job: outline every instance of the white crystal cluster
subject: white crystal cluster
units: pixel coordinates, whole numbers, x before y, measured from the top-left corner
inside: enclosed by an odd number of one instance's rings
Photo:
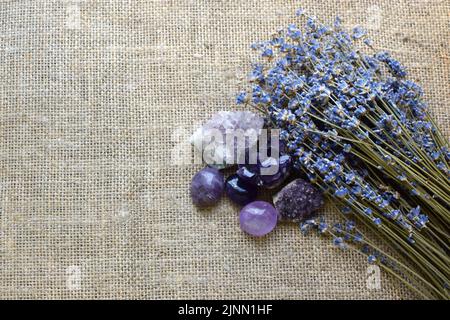
[[[222,168],[236,163],[236,155],[242,154],[255,146],[264,124],[264,120],[261,116],[249,111],[219,111],[201,127],[197,129],[191,138],[191,142],[197,150],[201,152],[204,160],[207,164]]]

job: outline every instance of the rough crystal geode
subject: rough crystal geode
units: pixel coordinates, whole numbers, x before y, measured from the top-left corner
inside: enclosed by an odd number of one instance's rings
[[[310,218],[314,212],[323,206],[324,202],[322,192],[315,187],[310,183],[302,179],[296,179],[289,183],[274,196],[274,205],[278,212],[279,218],[280,220],[284,220],[298,222]]]
[[[195,148],[202,153],[203,159],[207,164],[214,166],[218,168],[223,168],[236,163],[238,159],[238,155],[243,155],[256,145],[259,136],[264,125],[264,120],[261,116],[249,111],[222,111],[217,113],[200,128],[197,129],[190,139]]]

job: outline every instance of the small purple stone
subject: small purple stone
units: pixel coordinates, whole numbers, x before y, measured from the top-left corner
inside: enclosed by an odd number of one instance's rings
[[[265,188],[270,189],[276,188],[282,184],[286,179],[289,176],[292,165],[291,157],[288,155],[281,155],[278,160],[278,161],[274,158],[268,158],[261,163],[261,178],[262,184]],[[270,175],[266,175],[262,174],[264,169],[272,171],[275,171],[275,174]]]
[[[255,201],[245,206],[240,212],[240,226],[242,230],[251,235],[259,237],[266,235],[274,229],[277,223],[278,214],[276,210],[270,203],[263,201]]]
[[[258,186],[261,184],[261,180],[259,174],[259,166],[257,165],[240,165],[236,173],[241,179],[242,180],[254,186]]]
[[[245,205],[255,200],[257,195],[257,188],[243,180],[236,174],[234,174],[227,178],[225,185],[225,191],[228,197],[234,202],[240,205]]]
[[[290,155],[281,155],[277,158],[273,157],[268,157],[263,160],[258,159],[257,164],[252,164],[240,165],[236,173],[244,181],[255,186],[260,186],[270,190],[281,185],[289,175],[292,167],[292,161]]]
[[[223,192],[224,188],[224,176],[218,169],[210,167],[206,167],[195,174],[191,182],[191,188],[190,188],[192,200],[194,204],[203,207],[210,206],[218,202]]]

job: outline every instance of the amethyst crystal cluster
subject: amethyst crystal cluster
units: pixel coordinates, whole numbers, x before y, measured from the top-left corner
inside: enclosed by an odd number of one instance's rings
[[[259,189],[274,190],[279,189],[293,173],[292,160],[291,156],[285,153],[283,144],[276,140],[277,143],[269,143],[264,152],[257,152],[255,163],[251,163],[249,153],[258,141],[264,120],[250,112],[221,112],[217,114],[195,133],[191,140],[198,149],[205,154],[205,148],[212,152],[214,158],[206,158],[206,162],[213,159],[212,164],[198,172],[193,178],[191,184],[191,194],[194,204],[201,206],[209,206],[217,203],[224,191],[230,200],[239,205],[244,206],[240,213],[240,225],[242,230],[254,236],[263,236],[274,229],[278,220],[284,220],[297,221],[308,218],[323,204],[321,193],[310,184],[300,179],[295,180],[279,191],[274,205],[264,201],[256,201]],[[235,173],[230,175],[224,182],[224,177],[218,168],[231,167],[234,163],[230,161],[238,151],[245,152],[244,162],[239,162]],[[251,134],[258,133],[250,139],[246,139],[247,143],[244,147],[233,140],[227,140],[227,134],[235,134],[236,129]],[[206,145],[204,143],[207,131],[216,130],[224,137]]]
[[[198,151],[202,153],[203,159],[208,165],[216,167],[220,169],[233,165],[236,161],[236,156],[242,155],[245,156],[249,149],[253,148],[257,142],[257,139],[264,125],[264,118],[250,111],[221,111],[216,114],[194,133],[191,138],[191,142]],[[227,138],[233,138],[234,135],[243,135],[242,143],[230,143]]]

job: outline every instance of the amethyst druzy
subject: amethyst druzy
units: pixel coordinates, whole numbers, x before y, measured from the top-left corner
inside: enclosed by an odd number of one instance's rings
[[[276,210],[277,208],[280,220],[297,221],[301,221],[310,218],[316,210],[322,207],[324,202],[321,190],[320,191],[310,183],[302,179],[296,179],[288,184],[282,189],[279,192],[274,198],[274,203]]]
[[[218,169],[210,167],[206,167],[195,174],[191,182],[191,186],[190,190],[192,199],[194,204],[203,207],[210,206],[218,202],[224,190],[224,176]]]
[[[240,226],[242,230],[251,235],[260,237],[265,235],[272,231],[276,226],[278,217],[276,209],[272,205],[267,202],[261,201],[255,201],[245,206],[240,212]]]

